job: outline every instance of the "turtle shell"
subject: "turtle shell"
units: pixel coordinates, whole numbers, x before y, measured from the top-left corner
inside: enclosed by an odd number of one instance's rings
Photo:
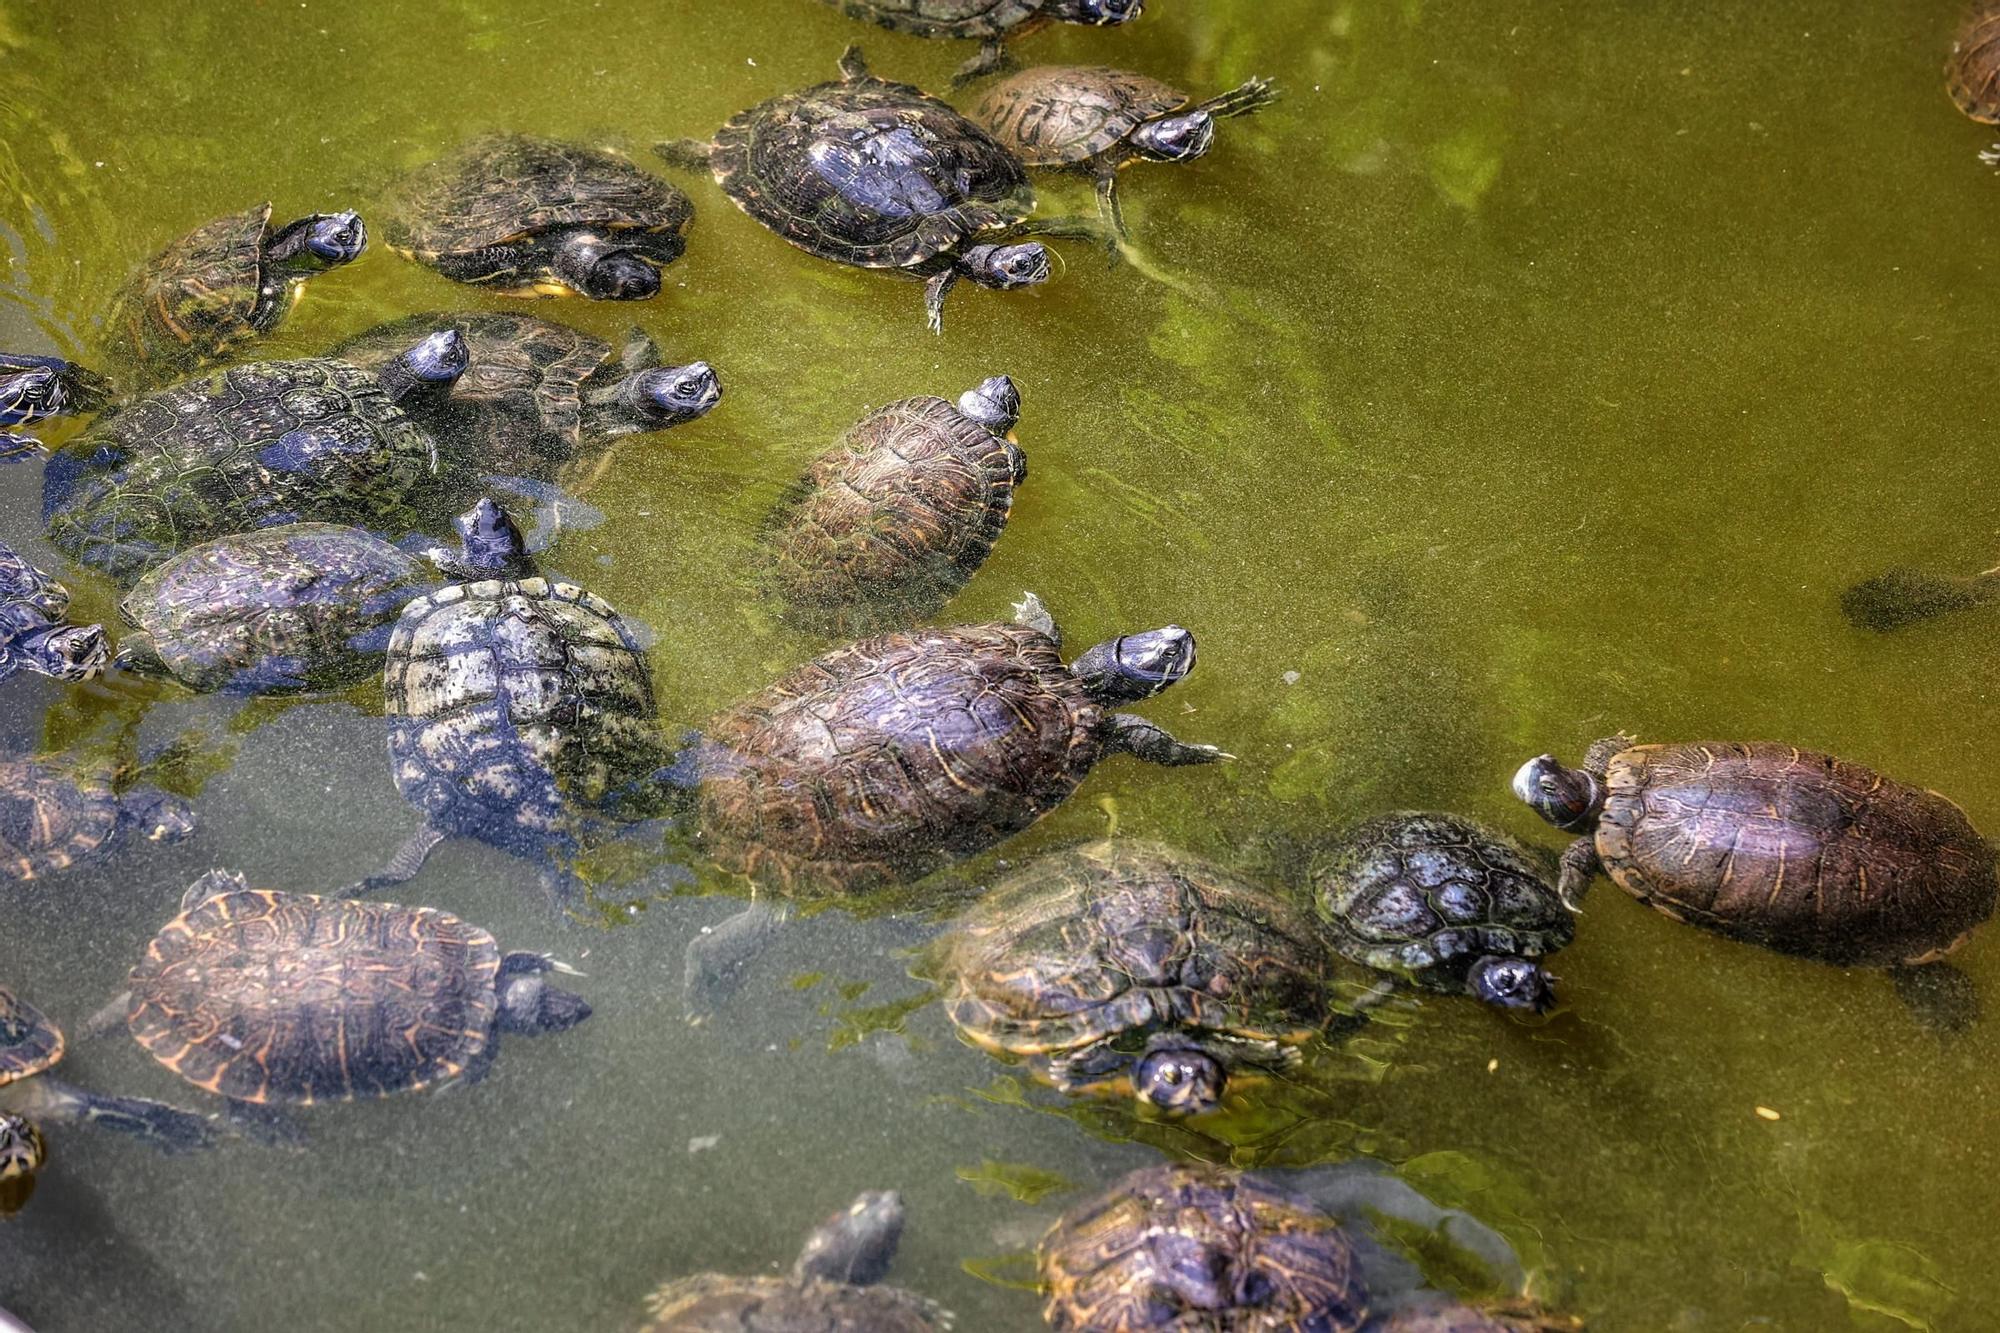
[[[1143,122],[1184,109],[1190,99],[1186,93],[1166,83],[1130,72],[1107,67],[1041,66],[1022,70],[989,89],[978,102],[971,116],[1029,167],[1051,167],[1081,164],[1113,151]]]
[[[958,856],[975,853],[1026,827],[1070,795],[1105,751],[1105,714],[1064,664],[1052,638],[1014,623],[899,632],[859,641],[811,661],[711,721],[699,751],[703,829],[724,865],[789,890],[858,891],[929,873]]]
[[[151,394],[99,421],[50,461],[45,471],[44,502],[52,542],[67,554],[128,582],[144,569],[189,546],[234,532],[312,520],[383,526],[403,515],[406,500],[436,473],[433,438],[395,405],[372,375],[339,359],[305,359],[245,364]]]
[[[1947,90],[1953,101],[1966,116],[1981,123],[2000,123],[2000,4],[1983,0],[1968,13],[1957,34],[1946,67]]]
[[[1369,1326],[1369,1333],[1576,1333],[1584,1327],[1578,1320],[1553,1316],[1526,1303],[1513,1303],[1492,1307],[1480,1307],[1464,1304],[1441,1295],[1427,1295],[1400,1307],[1390,1317]]]
[[[150,1055],[189,1083],[226,1098],[258,1104],[309,1104],[386,1096],[477,1073],[491,1057],[501,954],[491,934],[443,911],[260,890],[236,890],[204,900],[163,927],[129,975],[128,1028]]]
[[[984,38],[1000,35],[1037,16],[1046,8],[1045,0],[823,0],[849,16],[894,30],[926,38]]]
[[[1533,853],[1502,834],[1465,819],[1446,814],[1399,813],[1372,820],[1353,830],[1331,851],[1314,858],[1309,877],[1333,946],[1344,956],[1374,968],[1406,972],[1433,989],[1462,993],[1466,968],[1482,956],[1534,958],[1564,948],[1574,937],[1573,917]]]
[[[1937,793],[1897,782],[1858,764],[1780,743],[1699,743],[1632,746],[1609,759],[1595,846],[1609,876],[1634,896],[1671,916],[1787,953],[1858,967],[1932,961],[1949,952],[1993,912],[1997,891],[1994,854],[1957,805]]]
[[[383,687],[393,774],[403,796],[442,831],[472,836],[525,856],[538,856],[572,836],[576,811],[596,809],[622,785],[663,763],[650,672],[633,631],[607,603],[578,587],[537,577],[453,584],[407,605],[392,634]]]
[[[69,605],[70,595],[64,586],[4,543],[0,543],[0,607],[9,606],[24,608],[52,620],[61,618]]]
[[[152,647],[176,678],[195,689],[255,693],[348,685],[379,670],[391,629],[405,604],[439,582],[426,562],[357,528],[330,524],[291,524],[218,538],[178,554],[141,578],[120,606],[123,617],[150,637]]]
[[[892,403],[863,419],[812,464],[774,514],[768,528],[771,584],[802,624],[832,632],[863,633],[929,617],[963,586],[988,556],[1009,518],[1016,488],[1026,475],[1025,457],[1016,445],[988,430],[942,398],[923,396]]]
[[[81,773],[37,759],[0,759],[0,876],[19,881],[33,880],[64,869],[99,852],[112,838],[119,827],[119,803],[109,773]]]
[[[1356,1247],[1335,1220],[1310,1203],[1250,1176],[1204,1164],[1174,1164],[1134,1170],[1102,1194],[1067,1212],[1041,1240],[1037,1261],[1046,1296],[1044,1318],[1052,1329],[1103,1333],[1182,1333],[1225,1328],[1234,1333],[1357,1333],[1369,1314]]]
[[[114,359],[134,368],[146,383],[158,383],[197,366],[219,359],[233,346],[261,331],[266,316],[278,313],[268,308],[269,297],[264,293],[264,252],[272,209],[269,202],[208,222],[166,247],[140,268],[116,296],[107,320],[107,351]]]
[[[700,1274],[663,1285],[648,1301],[653,1316],[640,1333],[930,1333],[950,1327],[938,1307],[925,1299],[889,1286],[857,1286],[815,1279],[802,1282],[774,1277],[734,1277],[715,1274]]]
[[[391,247],[420,262],[445,268],[456,280],[489,284],[506,293],[529,294],[555,279],[544,262],[525,258],[535,252],[523,245],[562,232],[585,229],[613,236],[662,266],[680,256],[683,232],[693,217],[692,203],[679,189],[611,151],[527,135],[498,134],[481,137],[407,175],[391,200],[386,231]]]
[[[38,1010],[5,986],[0,986],[0,1086],[39,1074],[60,1062],[65,1052],[65,1035]]]
[[[985,132],[949,105],[913,86],[864,77],[834,81],[775,97],[732,118],[717,134],[709,162],[718,184],[746,213],[794,245],[823,258],[868,268],[904,268],[920,273],[942,268],[969,240],[1008,229],[1032,212],[1035,201],[1021,164]]]

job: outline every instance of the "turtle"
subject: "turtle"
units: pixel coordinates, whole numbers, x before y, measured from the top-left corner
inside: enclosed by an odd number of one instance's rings
[[[823,259],[925,278],[928,326],[941,333],[944,301],[961,277],[998,291],[1041,283],[1050,276],[1050,259],[1040,242],[1012,243],[1025,232],[1035,199],[1020,161],[957,110],[913,86],[873,78],[859,49],[850,46],[839,61],[840,79],[774,97],[730,119],[711,143],[683,140],[660,143],[654,151],[669,164],[708,172],[745,213],[795,246]]]
[[[766,523],[767,581],[792,620],[808,628],[854,636],[906,624],[932,615],[971,578],[993,548],[1011,513],[1015,490],[1026,478],[1026,455],[1009,437],[1020,413],[1020,394],[1007,376],[995,376],[951,402],[930,395],[902,399],[869,413],[810,465]]]
[[[426,819],[382,872],[344,892],[372,893],[415,876],[432,849],[447,836],[469,836],[537,863],[553,906],[567,905],[571,884],[556,864],[602,822],[621,819],[642,795],[643,781],[668,765],[649,669],[635,630],[600,598],[572,584],[531,574],[518,528],[487,498],[457,520],[463,540],[461,563],[473,581],[450,584],[405,605],[390,638],[383,684],[389,754],[396,788]]]
[[[1425,1293],[1366,1326],[1365,1333],[1581,1333],[1583,1326],[1580,1320],[1553,1314],[1527,1302],[1509,1301],[1493,1304],[1467,1304],[1440,1293]]]
[[[1070,795],[1100,758],[1119,751],[1162,765],[1204,764],[1228,757],[1215,746],[1182,744],[1153,722],[1109,708],[1151,697],[1188,675],[1196,663],[1195,636],[1177,624],[1105,640],[1066,666],[1060,655],[1061,634],[1038,598],[1029,593],[1013,622],[894,632],[855,642],[821,655],[713,719],[690,750],[702,840],[721,864],[786,891],[856,893],[927,873],[1018,833]]]
[[[1401,973],[1426,989],[1473,996],[1495,1006],[1541,1012],[1555,1003],[1552,982],[1537,960],[1566,946],[1574,937],[1574,920],[1537,855],[1498,831],[1449,813],[1401,812],[1370,819],[1312,857],[1308,874],[1314,902],[1333,948],[1347,958],[1372,968]]]
[[[49,418],[95,411],[111,398],[111,386],[103,377],[83,366],[59,357],[0,352],[0,464],[22,462],[47,452],[45,446],[35,438],[10,431],[7,427],[31,425]]]
[[[660,269],[681,257],[694,208],[674,185],[647,174],[618,152],[524,134],[484,134],[408,174],[393,191],[385,230],[393,250],[454,280],[512,296],[580,296],[616,300],[647,299],[659,293]]]
[[[333,357],[247,363],[138,398],[92,426],[53,457],[44,474],[44,513],[53,545],[129,586],[144,570],[189,547],[225,534],[304,521],[388,524],[403,518],[436,476],[436,442],[406,410],[443,393],[467,366],[466,344],[454,329],[428,334],[375,374]]]
[[[1362,1256],[1353,1238],[1312,1202],[1252,1175],[1206,1164],[1164,1164],[1133,1170],[1100,1194],[1070,1209],[1042,1238],[1036,1254],[1045,1296],[1044,1317],[1050,1328],[1095,1333],[1163,1333],[1211,1329],[1245,1333],[1309,1330],[1313,1333],[1358,1333],[1370,1315],[1370,1299],[1360,1272]]]
[[[551,983],[550,974],[577,974],[545,954],[501,951],[491,933],[442,910],[251,888],[243,875],[214,869],[195,880],[183,897],[180,914],[160,929],[127,976],[128,992],[113,1004],[137,1043],[155,1060],[194,1086],[225,1099],[233,1113],[254,1124],[261,1118],[255,1110],[379,1098],[482,1079],[496,1056],[501,1034],[537,1035],[568,1030],[592,1015],[588,1001]]]
[[[109,655],[102,625],[70,623],[65,617],[70,598],[66,588],[6,544],[0,542],[0,681],[24,668],[63,681],[89,680],[104,671]]]
[[[366,248],[366,227],[356,212],[314,213],[272,228],[272,204],[265,202],[202,224],[161,250],[137,270],[114,297],[106,323],[106,349],[129,393],[159,386],[221,360],[246,341],[272,330],[290,311],[307,279],[356,260]]]
[[[2000,600],[2000,566],[1969,576],[1946,576],[1908,567],[1895,567],[1855,583],[1845,590],[1839,603],[1844,617],[1856,628],[1886,633],[1943,615],[1985,606]]]
[[[1371,977],[1331,953],[1310,911],[1199,859],[1158,843],[1113,839],[1039,856],[1004,876],[949,927],[936,948],[946,1013],[964,1040],[998,1055],[1024,1060],[1061,1090],[1136,1096],[1149,1110],[1168,1115],[1198,1114],[1220,1106],[1225,1092],[1253,1079],[1299,1066],[1305,1043],[1358,1029],[1372,994]]]
[[[981,39],[982,50],[958,69],[953,80],[955,86],[1009,67],[1011,60],[1004,43],[1007,37],[1023,35],[1054,22],[1094,26],[1118,26],[1142,16],[1144,0],[823,0],[854,18],[925,38]]]
[[[135,838],[155,842],[178,842],[191,834],[196,826],[193,812],[185,800],[149,785],[129,785],[119,767],[73,755],[0,758],[0,877],[16,881],[38,880],[87,860],[109,855],[116,847]]]
[[[215,1135],[206,1117],[158,1102],[90,1093],[46,1075],[65,1056],[66,1039],[63,1031],[9,987],[0,984],[0,1218],[17,1213],[31,1197],[39,1170],[47,1160],[47,1145],[37,1122],[91,1124],[138,1136],[163,1152],[174,1153],[209,1146]]]
[[[1990,0],[1979,0],[1967,13],[1958,30],[1945,68],[1947,92],[1960,111],[1976,122],[2000,125],[2000,5]]]
[[[1786,744],[1715,742],[1640,745],[1623,734],[1596,741],[1579,769],[1566,768],[1548,753],[1527,761],[1512,779],[1515,795],[1558,829],[1579,835],[1563,854],[1558,888],[1565,902],[1575,906],[1600,870],[1639,900],[1672,917],[1780,952],[1848,967],[1889,969],[1900,990],[1930,1018],[1953,1027],[1968,1020],[1949,1011],[1968,1004],[1956,973],[1939,973],[1940,961],[1992,914],[1999,891],[1993,851],[1956,804],[1936,792],[1904,784],[1857,763]]]
[[[1015,74],[983,93],[970,115],[1029,168],[1062,168],[1095,177],[1101,217],[1121,237],[1127,234],[1116,189],[1119,170],[1135,161],[1186,162],[1205,155],[1213,144],[1216,119],[1254,113],[1276,102],[1279,94],[1267,80],[1254,78],[1227,92],[1199,102],[1170,84],[1130,71],[1096,66],[1037,66]]]
[[[951,1317],[934,1303],[904,1290],[880,1285],[893,1260],[904,1225],[905,1207],[895,1192],[865,1192],[809,1235],[788,1277],[742,1277],[705,1273],[666,1282],[648,1297],[649,1320],[640,1333],[931,1333],[951,1327]]]

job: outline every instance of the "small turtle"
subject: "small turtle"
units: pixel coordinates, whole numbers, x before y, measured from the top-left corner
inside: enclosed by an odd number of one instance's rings
[[[66,756],[0,759],[0,877],[18,881],[37,880],[86,860],[109,855],[120,842],[136,838],[156,842],[177,842],[194,832],[194,813],[185,801],[151,786],[121,786],[123,774],[114,766]]]
[[[6,545],[0,542],[0,681],[24,668],[64,681],[87,680],[101,673],[107,663],[108,651],[102,625],[74,625],[64,619],[70,596],[65,587]]]
[[[1055,22],[1094,26],[1118,26],[1141,16],[1145,0],[823,0],[849,16],[920,37],[982,40],[982,49],[954,74],[954,86],[1009,67],[1011,60],[1004,43],[1007,38],[1028,33]]]
[[[739,1277],[707,1273],[666,1282],[647,1299],[651,1317],[640,1333],[931,1333],[951,1327],[951,1317],[932,1302],[900,1289],[878,1285],[892,1263],[904,1226],[905,1210],[899,1194],[868,1191],[809,1235],[789,1277]]]
[[[1214,746],[1183,744],[1149,720],[1107,709],[1153,696],[1186,676],[1197,662],[1194,636],[1176,624],[1106,640],[1066,666],[1054,620],[1031,593],[1013,622],[893,633],[853,643],[807,663],[713,720],[694,752],[703,835],[724,865],[788,890],[856,892],[929,873],[959,857],[979,852],[1022,830],[1073,793],[1099,759],[1120,751],[1162,765],[1205,764],[1227,757]]]
[[[49,418],[93,411],[104,405],[110,394],[109,384],[90,370],[61,358],[0,352],[0,428],[30,425]],[[47,452],[38,439],[0,429],[0,464],[22,462]]]
[[[127,583],[181,549],[230,533],[305,521],[387,524],[406,519],[409,504],[436,476],[436,446],[431,436],[404,410],[445,392],[468,363],[465,341],[448,328],[426,336],[376,374],[334,358],[249,363],[141,397],[96,424],[54,456],[44,474],[44,512],[53,544],[66,553]]]
[[[1580,769],[1568,769],[1546,753],[1527,762],[1512,780],[1515,794],[1557,828],[1580,835],[1562,855],[1559,890],[1566,903],[1578,903],[1594,875],[1603,871],[1636,898],[1677,919],[1782,952],[1844,966],[1891,969],[1906,997],[1918,1001],[1929,987],[1955,984],[1938,963],[1992,914],[1999,891],[1993,852],[1957,805],[1938,793],[1900,783],[1861,765],[1784,744],[1711,742],[1641,745],[1618,735],[1594,743]],[[1955,1026],[1960,1020],[1931,1005],[1931,1017]]]
[[[1172,1164],[1132,1171],[1103,1193],[1069,1210],[1041,1240],[1036,1257],[1046,1298],[1043,1317],[1053,1329],[1095,1333],[1175,1333],[1203,1329],[1248,1333],[1358,1333],[1370,1314],[1357,1246],[1336,1221],[1310,1202],[1252,1176],[1206,1164]]]
[[[1182,1116],[1215,1109],[1229,1087],[1299,1065],[1304,1044],[1360,1027],[1359,1010],[1372,999],[1369,977],[1330,953],[1309,911],[1234,877],[1218,867],[1157,844],[1110,840],[1036,858],[1003,878],[954,923],[937,945],[946,1012],[963,1038],[995,1054],[1025,1060],[1061,1090],[1134,1096],[1158,1112]]]
[[[1063,168],[1095,177],[1102,220],[1122,237],[1127,233],[1116,191],[1118,171],[1136,161],[1185,162],[1205,155],[1213,144],[1216,119],[1254,113],[1274,103],[1279,95],[1268,81],[1254,78],[1234,89],[1198,103],[1172,85],[1135,73],[1106,67],[1042,66],[1019,72],[983,94],[971,116],[1030,168]]]
[[[1582,1333],[1582,1322],[1573,1318],[1557,1316],[1526,1302],[1472,1305],[1435,1293],[1427,1293],[1398,1307],[1395,1311],[1366,1326],[1365,1333]]]
[[[661,289],[660,269],[681,257],[694,209],[685,195],[671,184],[647,174],[616,152],[527,135],[495,134],[481,137],[407,175],[392,199],[386,232],[394,250],[453,279],[512,296],[581,296],[619,300],[651,298]]]
[[[1536,960],[1567,945],[1575,935],[1572,917],[1535,855],[1503,834],[1450,814],[1398,813],[1365,822],[1312,860],[1309,874],[1313,897],[1334,949],[1347,958],[1373,968],[1405,974],[1421,986],[1446,993],[1469,994],[1495,1006],[1542,1011],[1555,1003],[1550,979]]]
[[[115,297],[107,322],[107,349],[115,363],[130,369],[127,390],[141,390],[176,379],[224,358],[237,346],[276,327],[294,305],[304,280],[357,259],[366,246],[366,230],[357,213],[312,214],[273,229],[269,202],[205,223],[160,251],[134,274]]]
[[[2000,566],[1969,576],[1944,576],[1900,566],[1853,584],[1843,593],[1840,604],[1844,616],[1854,627],[1886,633],[1943,615],[1990,605],[2000,600]]]
[[[1016,488],[1026,477],[1026,457],[1008,436],[1019,417],[1020,398],[1011,380],[998,375],[962,395],[956,405],[931,395],[900,400],[868,414],[810,466],[767,523],[768,581],[794,619],[811,629],[862,635],[925,618],[940,609],[982,565],[1008,520]]]
[[[687,140],[659,144],[655,151],[668,163],[709,172],[742,211],[792,244],[818,257],[863,268],[896,270],[925,280],[929,327],[941,332],[944,300],[961,277],[997,291],[1041,283],[1051,274],[1049,257],[1040,243],[1011,244],[1034,209],[1034,197],[1021,164],[985,132],[946,103],[913,86],[873,79],[859,50],[850,46],[839,62],[841,79],[772,98],[730,119],[711,143]]]

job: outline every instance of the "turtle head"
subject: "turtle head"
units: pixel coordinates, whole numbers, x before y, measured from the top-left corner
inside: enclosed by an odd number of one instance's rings
[[[1042,283],[1048,279],[1052,271],[1048,251],[1038,241],[1006,245],[982,244],[967,248],[960,257],[959,268],[965,277],[981,286],[997,290],[1005,290]]]
[[[577,233],[556,250],[551,261],[551,270],[562,283],[585,297],[601,300],[634,300],[651,298],[659,292],[661,284],[659,269],[629,249],[615,245],[592,233]]]
[[[1522,957],[1481,957],[1469,970],[1467,978],[1472,995],[1490,1005],[1541,1013],[1553,1006],[1555,999],[1551,978],[1537,963]]]
[[[1581,832],[1594,827],[1603,803],[1603,791],[1597,779],[1585,771],[1566,768],[1549,753],[1530,760],[1519,769],[1511,782],[1514,794],[1554,827],[1569,832]]]
[[[1151,161],[1180,162],[1197,158],[1208,152],[1213,143],[1215,130],[1213,116],[1207,111],[1198,109],[1146,122],[1134,130],[1130,140],[1139,155]]]
[[[825,1222],[808,1237],[793,1268],[794,1278],[801,1281],[815,1278],[846,1285],[865,1286],[881,1281],[895,1257],[907,1215],[901,1196],[893,1191],[869,1191],[860,1195],[846,1208]]]
[[[198,826],[191,804],[183,798],[155,787],[142,786],[130,789],[121,796],[119,810],[121,821],[137,836],[148,841],[170,843],[179,842],[191,836]]]
[[[429,334],[382,367],[377,378],[392,400],[407,410],[444,398],[469,365],[469,345],[457,329],[445,328]]]
[[[1152,697],[1187,676],[1198,662],[1195,637],[1181,626],[1169,625],[1161,628],[1119,637],[1095,645],[1076,660],[1071,669],[1092,699],[1106,706],[1136,702]]]
[[[957,405],[960,412],[996,435],[1006,435],[1018,422],[1021,406],[1020,395],[1013,381],[1004,375],[989,378],[959,397]]]
[[[350,210],[328,215],[316,215],[311,219],[302,246],[304,253],[313,257],[324,268],[339,267],[359,257],[366,245],[366,232],[364,224],[356,212]]]
[[[12,1215],[25,1205],[33,1191],[37,1173],[46,1160],[46,1145],[36,1126],[26,1118],[10,1112],[0,1112],[0,1217]]]
[[[456,568],[448,571],[472,577],[481,575],[511,577],[526,571],[529,563],[526,540],[506,510],[489,497],[482,497],[472,508],[456,517],[454,524],[460,539],[460,550],[455,562]]]
[[[51,417],[96,409],[109,395],[109,386],[103,378],[77,364],[59,358],[0,353],[0,427],[30,424]]]
[[[559,1032],[579,1024],[591,1016],[592,1008],[582,997],[549,984],[547,979],[549,972],[575,972],[544,955],[516,952],[502,958],[496,984],[499,1000],[499,1025],[503,1032],[531,1035]]]
[[[722,397],[722,387],[714,369],[702,360],[682,366],[653,368],[634,373],[626,382],[626,400],[637,418],[637,430],[656,430],[693,420],[707,414]]]
[[[82,681],[92,679],[103,672],[109,661],[109,652],[103,628],[95,624],[80,626],[65,624],[17,635],[6,646],[10,656],[16,656],[31,669],[61,681]]]
[[[184,893],[181,903],[181,911],[185,913],[211,899],[249,890],[250,886],[246,876],[241,873],[217,868],[209,870],[192,882]]]
[[[1213,1056],[1196,1048],[1171,1048],[1151,1051],[1134,1067],[1133,1076],[1135,1092],[1144,1103],[1165,1115],[1180,1116],[1198,1114],[1212,1109],[1219,1104],[1226,1079],[1225,1070]]]
[[[1137,19],[1143,12],[1144,0],[1057,0],[1047,8],[1051,17],[1064,22],[1096,26],[1115,26]]]

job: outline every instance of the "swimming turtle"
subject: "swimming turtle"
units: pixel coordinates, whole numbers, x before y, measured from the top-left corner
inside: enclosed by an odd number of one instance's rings
[[[981,39],[983,48],[954,74],[955,86],[1010,65],[1004,40],[1056,22],[1093,26],[1118,26],[1141,16],[1145,0],[823,0],[852,17],[925,38]]]
[[[177,842],[194,832],[194,814],[185,800],[148,785],[128,785],[119,767],[74,756],[49,755],[37,757],[0,758],[0,878],[22,881],[37,880],[86,860],[108,855],[121,842],[135,838],[157,842]]]
[[[929,873],[958,857],[976,853],[1025,828],[1069,796],[1099,759],[1119,751],[1162,765],[1211,763],[1226,756],[1214,746],[1183,744],[1154,723],[1109,708],[1151,697],[1183,678],[1196,666],[1195,636],[1177,625],[1112,638],[1065,665],[1055,622],[1031,593],[1013,622],[897,632],[859,641],[820,656],[712,720],[694,752],[703,835],[722,864],[790,891],[856,892]]]
[[[1361,1027],[1360,1012],[1373,997],[1370,977],[1330,952],[1309,910],[1162,844],[1114,839],[1037,857],[1003,877],[952,924],[937,946],[946,1013],[963,1038],[995,1054],[1026,1060],[1059,1089],[1136,1096],[1155,1111],[1178,1115],[1211,1111],[1235,1085],[1299,1065],[1305,1043]]]
[[[1896,567],[1853,584],[1843,593],[1840,604],[1845,617],[1854,627],[1887,633],[1942,615],[1973,609],[2000,601],[2000,566],[1969,576],[1945,576],[1907,567]]]
[[[451,279],[513,296],[581,296],[619,300],[651,298],[661,289],[660,269],[681,257],[694,208],[680,189],[642,171],[621,153],[524,134],[489,134],[407,174],[392,196],[386,230],[391,247]]]
[[[810,1234],[788,1277],[739,1277],[707,1273],[666,1282],[647,1299],[651,1317],[640,1333],[931,1333],[951,1327],[950,1316],[934,1304],[905,1290],[878,1285],[893,1261],[904,1225],[905,1207],[895,1192],[867,1192]]]
[[[1906,997],[1916,998],[1929,987],[1959,984],[1935,967],[1993,912],[1999,889],[1993,851],[1957,805],[1935,792],[1902,783],[1834,756],[1783,744],[1712,742],[1640,745],[1623,735],[1596,741],[1577,770],[1545,754],[1526,762],[1512,781],[1516,795],[1557,828],[1580,835],[1562,855],[1559,892],[1574,905],[1600,870],[1641,901],[1678,920],[1790,954],[1845,966],[1891,969]],[[1939,1021],[1960,1021],[1931,1006]]]
[[[1118,171],[1136,161],[1185,162],[1206,155],[1213,143],[1216,119],[1255,113],[1278,99],[1271,83],[1256,77],[1229,91],[1199,102],[1170,84],[1122,69],[1084,66],[1039,66],[1022,71],[984,92],[970,115],[1030,168],[1062,168],[1095,176],[1103,220],[1123,236],[1126,230],[1116,191]]]
[[[228,355],[235,347],[276,327],[293,306],[305,279],[356,260],[366,246],[366,228],[357,213],[310,214],[273,229],[269,202],[203,224],[163,249],[137,270],[116,296],[106,322],[107,351],[120,367],[128,393],[172,381]]]
[[[792,244],[819,257],[864,268],[896,270],[925,280],[929,327],[941,332],[944,300],[961,277],[998,291],[1044,282],[1050,274],[1049,256],[1039,242],[1015,243],[1034,207],[1034,197],[1020,162],[955,108],[915,87],[873,78],[859,50],[850,46],[839,62],[840,79],[769,99],[729,120],[710,143],[686,140],[658,144],[655,151],[668,163],[711,172],[726,194],[748,215]]]
[[[24,668],[65,681],[87,680],[99,674],[107,663],[108,651],[102,625],[76,625],[64,619],[70,598],[66,588],[5,544],[0,542],[0,681]]]
[[[1355,1333],[1366,1325],[1371,1301],[1362,1280],[1358,1247],[1334,1219],[1309,1201],[1249,1174],[1205,1164],[1169,1164],[1134,1170],[1104,1192],[1066,1212],[1040,1242],[1036,1258],[1045,1295],[1044,1318],[1053,1329],[1088,1333],[1176,1333],[1201,1329],[1229,1330],[1233,1333]]]
[[[1472,1305],[1438,1293],[1427,1293],[1398,1307],[1395,1311],[1365,1326],[1365,1333],[1580,1333],[1584,1326],[1578,1319],[1556,1315],[1530,1303],[1518,1301]]]
[[[160,1150],[170,1153],[208,1146],[214,1137],[208,1121],[200,1115],[148,1100],[92,1094],[47,1076],[46,1071],[58,1064],[65,1054],[66,1040],[62,1031],[11,989],[0,984],[0,1218],[11,1215],[27,1204],[48,1151],[37,1122],[92,1124],[142,1137]]]
[[[1404,812],[1367,821],[1312,858],[1309,875],[1314,900],[1333,947],[1344,956],[1369,967],[1400,973],[1428,989],[1473,996],[1495,1006],[1541,1011],[1555,1003],[1551,980],[1536,960],[1567,945],[1574,936],[1574,921],[1537,856],[1503,834],[1451,814]]]
[[[424,337],[375,374],[334,358],[248,363],[146,395],[93,425],[52,458],[44,475],[44,505],[51,541],[64,552],[125,582],[180,550],[226,534],[305,520],[395,526],[436,472],[436,448],[432,438],[405,409],[447,389],[466,367],[466,344],[456,330],[444,329]]]
[[[56,357],[0,352],[0,464],[26,461],[47,451],[39,440],[3,428],[30,425],[49,418],[94,411],[108,400],[111,388],[104,379],[81,365]]]
[[[868,414],[809,466],[767,523],[768,581],[794,619],[811,628],[851,634],[870,632],[926,618],[944,605],[983,563],[1008,520],[1016,487],[1026,478],[1026,456],[1008,437],[1019,415],[1020,397],[1011,380],[998,375],[962,395],[955,404],[931,395],[899,400]]]

